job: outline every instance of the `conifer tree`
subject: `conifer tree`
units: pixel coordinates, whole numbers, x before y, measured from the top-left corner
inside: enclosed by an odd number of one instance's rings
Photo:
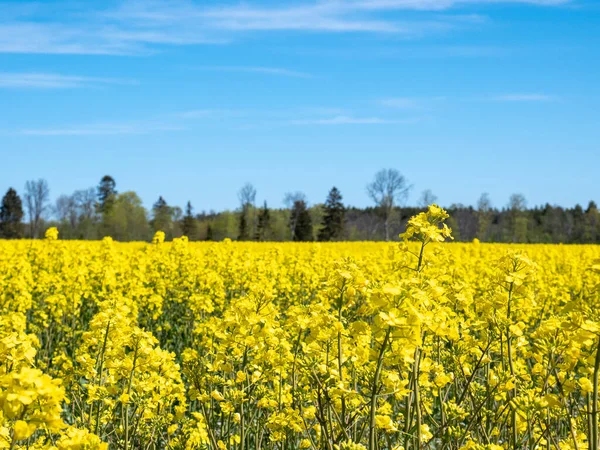
[[[271,219],[269,210],[267,206],[267,202],[265,200],[263,207],[259,212],[258,217],[257,231],[256,233],[255,240],[260,241],[266,241],[267,237],[270,230],[270,223]]]
[[[97,206],[98,212],[104,215],[109,213],[112,208],[116,199],[117,192],[116,189],[116,183],[114,179],[109,175],[105,175],[101,180],[97,188],[97,192],[98,202]]]
[[[13,188],[9,188],[2,200],[0,207],[0,237],[6,239],[22,238],[24,233],[24,227],[22,223],[22,219],[24,214],[21,199]]]
[[[197,224],[196,220],[193,215],[193,208],[190,201],[188,201],[186,206],[186,210],[182,222],[182,229],[183,235],[187,236],[190,241],[195,240],[197,232]]]
[[[339,190],[334,186],[330,191],[324,206],[324,212],[323,227],[320,231],[318,237],[319,241],[324,241],[339,240],[342,235],[344,224],[345,208],[342,202],[342,196]]]
[[[246,241],[250,239],[250,232],[247,221],[247,216],[246,209],[242,209],[242,210],[239,216],[239,229],[238,240],[242,241]]]
[[[159,196],[159,198],[153,206],[152,210],[153,214],[153,219],[151,224],[153,228],[153,231],[161,231],[166,232],[167,238],[171,238],[172,224],[172,218],[173,208],[170,207],[162,196]]]
[[[293,238],[294,241],[313,241],[313,231],[312,220],[305,201],[303,200],[295,200],[291,213],[290,222],[295,223]]]
[[[105,175],[101,180],[97,188],[97,197],[96,210],[99,215],[101,220],[100,229],[101,230],[100,235],[111,234],[111,225],[113,212],[117,198],[116,182],[111,176]]]

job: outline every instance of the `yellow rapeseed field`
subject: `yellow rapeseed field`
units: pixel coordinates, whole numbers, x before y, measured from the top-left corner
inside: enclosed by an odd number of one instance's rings
[[[151,244],[135,243],[59,241],[57,229],[49,229],[43,241],[0,241],[0,449],[322,449],[326,450],[393,449],[598,449],[598,377],[600,370],[600,247],[593,246],[470,244],[450,243],[451,231],[442,225],[447,213],[432,204],[428,211],[410,220],[403,243],[189,243],[185,237],[166,243],[160,231]]]

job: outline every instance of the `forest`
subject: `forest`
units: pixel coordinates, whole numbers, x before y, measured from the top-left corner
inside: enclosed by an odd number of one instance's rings
[[[323,202],[309,203],[303,192],[289,192],[284,195],[284,207],[272,208],[265,202],[257,203],[257,190],[248,182],[238,192],[239,207],[235,210],[207,211],[197,209],[189,202],[183,207],[170,204],[160,195],[149,212],[135,191],[118,192],[115,178],[105,175],[96,187],[78,190],[69,195],[61,195],[51,202],[49,184],[43,179],[27,181],[21,195],[13,188],[8,188],[0,206],[0,239],[41,238],[48,227],[58,227],[61,239],[97,240],[107,236],[119,241],[150,241],[156,231],[163,231],[168,240],[185,235],[192,241],[219,241],[226,238],[243,241],[375,241],[398,240],[398,235],[405,231],[407,219],[436,202],[436,196],[429,190],[422,191],[417,205],[405,205],[411,186],[403,175],[395,169],[382,169],[366,187],[373,206],[359,208],[344,204],[342,193],[334,186],[324,197]],[[451,217],[448,221],[456,241],[544,243],[600,243],[600,213],[595,202],[568,208],[550,204],[528,207],[524,195],[516,193],[510,196],[505,206],[493,206],[487,193],[482,193],[476,205],[450,204],[446,208]]]

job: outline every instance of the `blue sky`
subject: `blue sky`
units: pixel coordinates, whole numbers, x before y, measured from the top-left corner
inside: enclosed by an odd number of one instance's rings
[[[530,206],[548,202],[567,206],[600,199],[600,83],[600,0],[395,0],[227,1],[157,0],[0,2],[0,191],[12,186],[21,191],[27,179],[47,178],[53,197],[97,184],[104,173],[115,177],[119,191],[136,190],[148,207],[162,194],[170,204],[183,206],[190,199],[197,211],[237,207],[237,190],[248,180],[258,188],[257,200],[281,207],[285,191],[304,191],[312,204],[323,201],[331,185],[337,185],[349,205],[365,206],[370,203],[364,188],[379,168],[395,167],[415,186],[407,202],[415,204],[423,189],[431,189],[441,204],[474,204],[482,192],[488,192],[495,207],[505,206],[511,193],[524,193]]]

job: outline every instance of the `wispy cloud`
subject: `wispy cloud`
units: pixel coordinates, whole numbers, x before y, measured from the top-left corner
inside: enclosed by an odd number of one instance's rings
[[[448,98],[444,96],[435,96],[433,97],[393,97],[382,99],[379,103],[383,106],[399,109],[414,110],[428,110],[433,109],[434,105],[439,104],[439,102],[446,100]]]
[[[360,9],[373,10],[390,10],[397,9],[431,11],[441,11],[464,5],[474,5],[491,4],[495,3],[500,4],[502,3],[507,4],[525,4],[541,6],[556,6],[566,4],[571,2],[571,0],[355,0],[347,2],[347,6]]]
[[[29,128],[17,130],[14,134],[32,136],[101,136],[124,135],[139,135],[159,132],[178,131],[185,130],[185,128],[177,125],[162,124],[154,123],[107,123],[101,124],[78,125],[63,127],[37,128]]]
[[[236,117],[247,115],[247,112],[241,110],[227,109],[195,109],[174,114],[175,117],[183,119],[218,119]]]
[[[244,66],[203,66],[197,68],[200,70],[211,71],[230,72],[253,73],[262,74],[296,78],[315,78],[312,74],[304,72],[292,70],[284,68],[272,67]]]
[[[422,100],[417,98],[409,97],[396,97],[394,98],[387,98],[382,100],[381,103],[384,107],[385,106],[402,109],[418,109],[422,108],[423,104]]]
[[[0,72],[0,88],[28,88],[55,89],[78,88],[100,86],[112,84],[135,84],[135,81],[110,78],[104,78],[66,75],[47,73],[22,73]]]
[[[485,100],[500,102],[545,102],[557,100],[557,97],[545,94],[535,93],[518,93],[514,94],[510,94],[498,95],[494,96],[484,99]]]
[[[377,117],[364,117],[342,116],[334,116],[336,117],[325,118],[303,119],[291,120],[284,123],[290,125],[302,126],[311,125],[374,125],[397,124],[405,124],[414,123],[418,121],[417,119],[392,119]]]
[[[177,29],[177,23],[164,27],[156,27],[151,24],[138,26],[131,23],[107,21],[92,12],[81,12],[79,22],[57,22],[35,21],[39,16],[29,17],[25,20],[4,23],[0,23],[0,53],[63,54],[118,55],[140,55],[152,53],[161,45],[223,44],[229,41],[225,37],[207,36],[197,30],[187,29]]]
[[[137,119],[117,121],[102,121],[91,123],[80,123],[31,128],[24,128],[9,130],[2,130],[0,134],[6,134],[28,136],[101,136],[124,135],[143,135],[164,132],[171,132],[184,131],[199,127],[208,120],[236,119],[248,116],[250,112],[241,110],[204,108],[175,112],[167,112],[151,117]]]
[[[440,96],[418,97],[389,97],[379,101],[380,105],[390,108],[406,110],[434,110],[441,106],[446,106],[458,103],[469,103],[478,102],[497,103],[501,102],[514,103],[537,102],[548,102],[558,100],[557,96],[540,93],[507,93],[509,94],[474,96],[466,96],[462,97],[456,96]]]
[[[253,1],[217,6],[196,0],[124,0],[115,8],[100,8],[96,2],[53,4],[25,2],[9,11],[0,23],[0,52],[11,53],[84,54],[107,54],[116,55],[143,54],[160,50],[163,46],[209,44],[223,44],[235,39],[239,33],[254,31],[284,31],[338,33],[390,33],[417,36],[480,23],[485,18],[475,14],[454,15],[449,13],[454,7],[493,3],[516,3],[550,7],[567,3],[571,0],[314,0],[288,4]],[[386,13],[390,10],[432,12],[428,15],[419,14],[401,19]]]

